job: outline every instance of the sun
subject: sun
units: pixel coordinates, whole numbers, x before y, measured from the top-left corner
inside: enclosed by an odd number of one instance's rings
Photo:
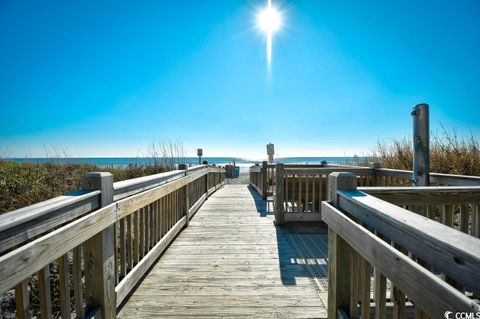
[[[258,25],[260,29],[267,33],[272,33],[276,31],[280,28],[281,24],[281,14],[274,8],[270,6],[268,6],[268,7],[260,12],[258,16]]]
[[[266,39],[267,49],[266,47],[267,55],[267,59],[269,70],[271,65],[272,45],[272,40],[273,34],[279,30],[282,24],[282,18],[281,14],[277,9],[273,7],[270,0],[268,0],[267,7],[259,12],[257,18],[257,25],[266,35]]]

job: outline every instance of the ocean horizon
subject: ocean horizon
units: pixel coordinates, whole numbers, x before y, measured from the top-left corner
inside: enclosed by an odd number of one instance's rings
[[[60,158],[34,157],[29,158],[25,157],[23,158],[3,158],[2,161],[27,162],[44,163],[48,162],[59,163],[82,163],[93,164],[102,167],[125,167],[129,165],[152,165],[156,163],[162,163],[166,161],[171,162],[172,158],[134,157],[58,157]],[[295,164],[319,164],[323,161],[333,164],[358,162],[363,159],[360,157],[335,157],[321,156],[319,157],[283,157],[275,158],[274,161],[278,163]],[[249,167],[262,162],[262,160],[257,160],[234,157],[202,157],[201,161],[208,161],[208,163],[222,166],[235,163],[243,171],[248,170]],[[199,157],[183,157],[172,159],[175,164],[183,163],[191,165],[195,165],[199,163]]]

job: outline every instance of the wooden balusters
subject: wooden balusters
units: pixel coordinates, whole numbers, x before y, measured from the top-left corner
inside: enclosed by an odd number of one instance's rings
[[[69,273],[69,269],[68,254],[65,254],[58,259],[59,268],[59,272],[60,304],[61,311],[60,311],[62,318],[70,318],[71,311],[70,304],[70,288]]]
[[[41,319],[48,319],[52,318],[52,309],[51,296],[49,278],[50,276],[49,266],[48,264],[37,273],[39,283],[38,290],[39,288],[40,305]]]
[[[30,306],[29,300],[28,285],[28,280],[26,279],[24,280],[23,280],[15,286],[15,293],[16,313],[16,317],[22,319],[27,319],[31,317],[29,308]]]
[[[77,315],[77,318],[81,319],[85,318],[85,312],[83,295],[83,291],[82,268],[82,246],[80,245],[73,249],[73,267],[72,271],[73,279],[73,284],[75,307],[75,311]]]

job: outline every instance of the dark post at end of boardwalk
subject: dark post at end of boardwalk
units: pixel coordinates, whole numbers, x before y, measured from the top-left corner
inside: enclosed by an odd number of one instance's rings
[[[115,265],[114,252],[115,224],[112,224],[85,242],[84,250],[85,266],[85,276],[86,298],[87,312],[95,312],[95,309],[101,308],[102,318],[116,318],[115,283]],[[82,179],[82,188],[85,190],[101,190],[101,208],[113,203],[113,174],[105,172],[86,173]]]
[[[329,227],[328,230],[328,267],[329,271],[328,290],[328,318],[337,318],[337,310],[342,309],[349,312],[350,302],[351,276],[344,274],[350,274],[350,269],[352,262],[352,248],[347,244],[345,240]],[[335,172],[329,175],[329,201],[336,206],[337,204],[337,190],[356,189],[357,182],[355,174],[342,172]]]
[[[429,160],[429,104],[419,104],[414,106],[412,111],[413,123],[413,181],[416,186],[429,186],[430,173]]]
[[[275,216],[275,225],[284,225],[284,199],[285,195],[284,190],[285,192],[284,183],[284,164],[278,163],[276,166],[276,174],[275,178],[276,182],[275,187],[275,200],[274,204]]]

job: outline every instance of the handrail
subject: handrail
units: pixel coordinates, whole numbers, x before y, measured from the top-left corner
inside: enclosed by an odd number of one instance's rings
[[[284,168],[284,174],[306,175],[329,174],[333,172],[350,172],[360,174],[370,174],[374,172],[371,168],[351,167],[322,167],[318,168]]]
[[[61,269],[55,289],[59,289],[61,312],[62,317],[70,317],[70,299],[74,297],[77,316],[100,308],[103,318],[113,318],[117,307],[135,286],[149,268],[183,228],[188,226],[189,221],[209,195],[224,184],[225,169],[212,166],[202,165],[195,167],[114,184],[110,173],[90,173],[85,175],[83,184],[101,190],[86,190],[67,196],[63,196],[2,215],[0,219],[1,237],[8,245],[0,241],[0,247],[7,247],[0,257],[0,295],[15,286],[17,316],[22,317],[22,313],[29,311],[28,284],[29,277],[37,272],[40,282],[48,282],[51,263],[58,263],[57,269]],[[52,310],[50,285],[43,284],[40,288],[40,306],[49,314]],[[73,277],[73,294],[71,297],[69,277]],[[121,199],[114,200],[114,185]],[[85,293],[88,297],[86,310],[82,300]],[[14,242],[5,234],[14,234]]]
[[[339,310],[354,316],[360,303],[360,312],[362,317],[370,317],[371,265],[375,270],[374,296],[376,317],[384,317],[386,309],[386,285],[387,279],[391,281],[390,297],[394,302],[394,316],[404,316],[406,304],[406,296],[413,301],[416,315],[426,314],[434,318],[441,317],[447,311],[479,312],[480,308],[478,301],[470,298],[464,291],[470,291],[476,296],[480,291],[480,240],[474,237],[366,193],[393,196],[395,190],[404,195],[433,197],[436,192],[440,194],[435,198],[450,202],[446,197],[469,196],[473,193],[478,193],[479,187],[429,187],[416,188],[406,187],[386,189],[377,187],[357,189],[356,174],[340,172],[329,175],[329,202],[322,202],[322,217],[329,227],[329,317],[334,318]],[[422,205],[430,205],[425,200]]]
[[[480,204],[480,186],[429,186],[427,187],[359,187],[358,190],[386,201],[398,205],[425,205],[426,202],[429,205],[451,205],[469,203],[476,204]]]
[[[383,234],[393,241],[414,254],[436,269],[450,276],[455,277],[457,281],[473,291],[480,291],[480,240],[417,214],[357,190],[338,190],[337,194],[338,198],[337,207],[346,211],[359,220]]]
[[[176,170],[172,171],[131,179],[117,182],[114,183],[114,200],[118,200],[154,187],[167,183],[179,178],[184,174],[184,170]],[[196,166],[190,167],[187,169],[189,172],[194,171],[208,167],[208,165],[198,165]]]
[[[9,249],[63,224],[94,210],[100,207],[100,191],[78,191],[19,209],[0,215],[0,254]]]
[[[357,252],[378,270],[383,275],[394,283],[396,287],[406,294],[433,318],[442,318],[446,311],[461,312],[475,312],[480,311],[479,305],[423,267],[370,232],[365,228],[358,224],[327,202],[322,203],[324,210],[324,219],[335,235],[339,236],[353,249]],[[381,311],[377,304],[376,311]],[[375,295],[376,301],[381,297]],[[337,260],[336,262],[342,262],[345,260]],[[330,282],[329,289],[336,289],[330,286]],[[329,265],[331,263],[329,254]]]

